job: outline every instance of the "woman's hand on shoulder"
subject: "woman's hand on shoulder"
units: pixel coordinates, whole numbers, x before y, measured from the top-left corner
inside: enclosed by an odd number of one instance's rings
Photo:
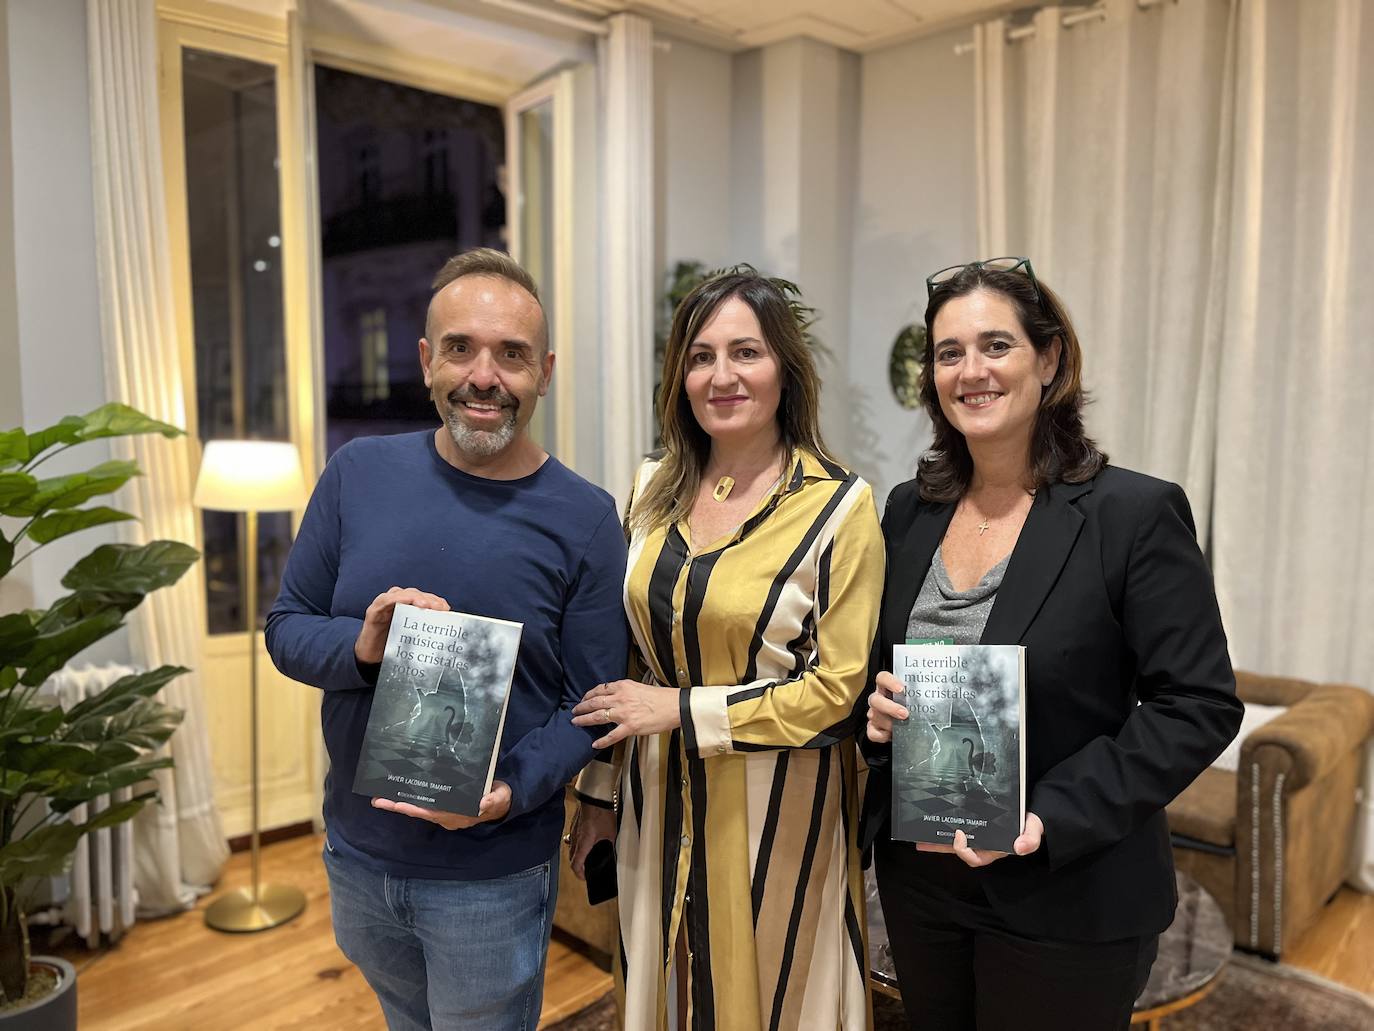
[[[955,830],[954,846],[920,843],[916,846],[918,851],[953,853],[969,866],[975,868],[986,866],[1009,855],[1026,856],[1038,851],[1042,843],[1044,829],[1042,821],[1032,812],[1027,812],[1023,830],[1013,844],[1013,853],[972,849],[963,830]]]
[[[891,743],[894,721],[906,720],[910,714],[907,708],[895,700],[895,696],[904,693],[900,682],[891,672],[879,672],[875,679],[875,688],[870,696],[867,717],[867,735],[869,740],[878,743]]]

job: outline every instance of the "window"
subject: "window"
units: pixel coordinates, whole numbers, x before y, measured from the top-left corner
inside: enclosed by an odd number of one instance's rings
[[[360,207],[368,207],[381,196],[381,177],[380,150],[376,144],[370,142],[360,145],[355,152],[355,179],[357,187],[358,201]]]
[[[448,167],[448,154],[449,140],[447,132],[442,130],[426,129],[423,134],[421,160],[420,164],[423,171],[423,180],[422,187],[425,194],[431,196],[451,191],[452,187]]]
[[[198,434],[202,441],[225,438],[290,439],[283,304],[276,81],[274,67],[238,57],[187,48],[182,59],[183,116]],[[209,633],[229,633],[247,630],[240,557],[242,534],[241,517],[234,513],[204,512],[203,525]],[[260,518],[258,566],[261,599],[275,598],[290,539],[289,515],[275,512]]]
[[[362,313],[359,319],[360,352],[362,356],[361,389],[363,403],[386,400],[389,395],[389,353],[386,326],[386,313],[384,308],[375,308]]]
[[[316,137],[322,237],[322,288],[326,389],[326,445],[329,455],[352,437],[435,428],[439,423],[422,377],[418,354],[433,276],[451,255],[474,246],[504,247],[506,205],[499,178],[505,152],[504,116],[498,108],[319,65],[315,69]]]

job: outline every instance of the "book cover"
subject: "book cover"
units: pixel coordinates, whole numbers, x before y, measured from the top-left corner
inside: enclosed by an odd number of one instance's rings
[[[470,816],[477,816],[481,798],[490,790],[523,624],[465,613],[433,611],[399,603],[395,608],[352,789],[357,793]]]
[[[894,722],[892,766],[892,837],[898,840],[953,845],[954,831],[963,829],[972,848],[1009,852],[1023,825],[1025,765],[1024,746],[1024,647],[1012,645],[963,645],[924,643],[894,646],[893,671],[905,690],[897,700],[908,708],[909,719]]]

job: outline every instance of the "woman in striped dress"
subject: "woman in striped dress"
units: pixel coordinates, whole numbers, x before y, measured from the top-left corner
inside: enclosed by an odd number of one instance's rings
[[[639,678],[596,686],[574,711],[574,723],[606,730],[596,745],[604,750],[578,781],[582,804],[571,848],[577,873],[593,842],[616,839],[621,945],[617,968],[625,1028],[636,1030],[864,1029],[870,1026],[862,878],[856,845],[858,791],[853,711],[863,691],[885,568],[881,534],[869,485],[833,461],[820,438],[818,411],[819,381],[796,316],[776,283],[743,266],[711,279],[687,297],[674,315],[658,402],[666,450],[645,462],[637,475],[627,521],[631,547],[624,598],[640,661]]]

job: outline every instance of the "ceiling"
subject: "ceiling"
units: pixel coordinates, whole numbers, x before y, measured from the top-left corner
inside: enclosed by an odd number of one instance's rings
[[[969,24],[993,12],[1024,7],[1028,1],[1012,2],[1005,0],[556,0],[557,5],[599,15],[628,11],[644,14],[663,30],[733,49],[758,47],[796,36],[805,36],[860,53],[963,24]]]

